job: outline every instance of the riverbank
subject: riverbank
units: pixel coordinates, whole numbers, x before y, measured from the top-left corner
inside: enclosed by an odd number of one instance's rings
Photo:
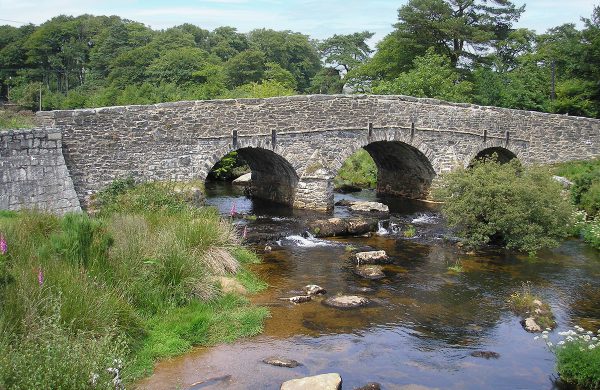
[[[166,193],[169,189],[159,184],[149,184],[134,188],[110,188],[109,204],[102,204],[96,217],[74,214],[59,217],[38,212],[1,212],[0,218],[0,293],[3,303],[0,314],[0,388],[77,388],[116,389],[116,383],[125,384],[150,373],[157,360],[184,353],[195,345],[213,345],[260,333],[269,311],[251,304],[245,295],[267,288],[247,267],[260,260],[254,253],[243,247],[238,232],[213,209],[190,207],[182,194]]]

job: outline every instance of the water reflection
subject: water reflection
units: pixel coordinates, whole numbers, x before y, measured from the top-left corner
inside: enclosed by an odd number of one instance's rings
[[[533,290],[544,298],[555,312],[560,330],[575,324],[591,329],[600,328],[600,256],[577,241],[569,241],[556,250],[543,252],[535,259],[494,250],[467,255],[458,251],[454,245],[441,239],[402,239],[401,235],[388,234],[383,236],[345,238],[328,240],[328,245],[301,245],[300,241],[282,239],[255,269],[271,286],[268,291],[253,298],[256,303],[269,306],[272,313],[262,336],[208,349],[199,349],[190,354],[158,365],[154,376],[141,384],[141,388],[161,389],[182,387],[186,388],[195,383],[207,383],[203,388],[246,389],[278,389],[282,382],[291,378],[337,371],[344,379],[344,388],[358,387],[372,381],[380,382],[385,389],[398,389],[411,384],[442,389],[516,389],[549,389],[555,376],[553,355],[520,326],[519,319],[508,310],[506,299],[526,281],[531,281]],[[271,211],[223,188],[215,188],[210,201],[226,215],[235,199],[238,212],[260,215],[255,221],[244,221],[250,230],[266,226],[299,234],[305,215],[279,209]],[[371,299],[374,305],[358,310],[339,310],[326,307],[318,300],[296,306],[278,299],[296,294],[305,284],[317,284],[326,288],[329,295],[358,293]],[[423,236],[447,235],[433,205],[419,204],[394,205],[392,218],[402,223],[414,223]],[[348,246],[385,249],[393,261],[384,267],[385,278],[374,282],[354,275]],[[269,366],[261,362],[264,357],[278,355],[301,361],[303,366],[293,369]],[[472,351],[498,352],[499,359],[487,359],[471,356]],[[463,273],[449,272],[447,267],[461,261]],[[348,211],[341,209],[335,212],[341,216]],[[213,385],[215,378],[228,378]]]

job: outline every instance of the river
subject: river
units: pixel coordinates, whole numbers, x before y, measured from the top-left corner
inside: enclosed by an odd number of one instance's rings
[[[600,254],[577,240],[570,240],[555,250],[542,252],[534,259],[501,250],[491,250],[468,255],[456,248],[435,206],[426,203],[394,199],[381,199],[390,206],[392,221],[383,223],[379,234],[368,237],[318,240],[301,236],[306,220],[320,216],[252,201],[231,186],[212,184],[207,187],[208,202],[227,216],[235,202],[236,212],[258,217],[236,221],[240,226],[247,225],[248,241],[271,240],[272,251],[266,253],[263,243],[253,245],[264,261],[253,268],[270,286],[265,292],[251,298],[256,304],[268,306],[272,313],[261,336],[209,348],[198,348],[183,356],[157,364],[154,375],[138,384],[141,389],[278,389],[283,381],[299,377],[334,372],[341,374],[344,389],[353,389],[371,382],[379,382],[383,389],[557,389],[554,356],[541,341],[523,329],[518,318],[508,309],[507,298],[529,281],[532,290],[551,305],[559,327],[550,334],[550,339],[558,339],[557,332],[577,324],[595,332],[600,325]],[[306,284],[317,284],[328,290],[326,296],[349,293],[364,295],[373,303],[365,308],[345,310],[326,307],[317,300],[295,305],[278,298],[294,296]],[[384,249],[394,261],[384,267],[385,279],[368,280],[355,275],[348,250],[350,246]],[[298,368],[285,368],[268,365],[261,360],[273,356],[291,358],[303,363]],[[376,200],[376,194],[365,192],[337,197]],[[477,351],[494,351],[500,356],[487,359],[471,355]],[[407,239],[403,233],[409,223],[416,228],[416,236]],[[458,261],[462,264],[463,272],[448,271]],[[347,216],[348,210],[336,206],[335,215]]]

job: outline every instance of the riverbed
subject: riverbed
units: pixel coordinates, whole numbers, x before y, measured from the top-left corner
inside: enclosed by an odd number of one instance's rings
[[[252,297],[253,303],[270,307],[271,315],[261,336],[209,348],[198,348],[183,356],[158,363],[153,375],[139,384],[142,389],[279,389],[282,382],[295,378],[333,372],[341,374],[344,389],[353,389],[371,382],[379,382],[383,389],[557,389],[554,356],[541,341],[523,329],[519,318],[509,310],[506,300],[525,283],[551,306],[559,327],[550,334],[550,339],[558,339],[557,332],[576,325],[596,331],[600,325],[600,254],[577,240],[570,240],[554,250],[541,252],[536,259],[501,250],[488,250],[469,255],[457,248],[435,205],[398,199],[380,199],[372,192],[336,196],[340,198],[380,200],[390,206],[391,219],[381,221],[379,233],[366,237],[316,239],[303,233],[307,219],[325,217],[249,200],[238,189],[225,185],[208,185],[208,202],[227,216],[232,210],[247,217],[234,219],[241,232],[246,227],[247,237],[264,262],[253,268],[270,286],[265,292]],[[306,284],[318,284],[327,290],[325,297],[341,294],[359,294],[372,300],[368,307],[349,310],[336,309],[323,305],[320,298],[307,303],[295,304],[279,299],[296,295]],[[385,279],[367,280],[355,274],[350,250],[363,247],[385,250],[393,261],[384,267]],[[267,365],[262,360],[272,356],[290,358],[302,363],[298,368],[286,368]],[[336,206],[335,215],[348,216],[348,209]],[[409,225],[414,227],[416,235],[404,237]],[[449,266],[462,265],[462,272],[451,271]],[[481,357],[481,351],[497,353],[492,357]],[[273,250],[264,251],[267,244]]]

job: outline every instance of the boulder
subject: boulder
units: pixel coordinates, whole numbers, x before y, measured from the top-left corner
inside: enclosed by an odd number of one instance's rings
[[[298,361],[290,359],[278,357],[271,357],[263,359],[263,362],[270,365],[289,368],[293,368],[297,367],[301,365]]]
[[[385,213],[389,213],[389,208],[387,205],[377,202],[366,202],[359,201],[361,202],[354,202],[349,206],[350,210],[358,212],[370,212]]]
[[[354,259],[358,265],[365,264],[383,264],[391,262],[389,258],[384,250],[377,250],[379,251],[374,251],[358,252],[353,255]]]
[[[339,374],[335,373],[331,373],[327,374],[324,374],[286,381],[282,384],[280,390],[340,390],[341,388],[342,380]]]
[[[568,189],[574,184],[574,183],[567,179],[567,178],[560,176],[553,176],[552,178],[563,186],[563,188]]]
[[[309,231],[317,238],[353,235],[358,235],[376,231],[377,229],[377,219],[359,218],[341,219],[343,218],[331,218],[323,220],[316,220],[309,223],[308,226]]]
[[[326,290],[323,288],[317,285],[312,284],[304,287],[303,290],[306,294],[311,296],[314,295],[322,295],[326,294]]]
[[[338,308],[355,308],[368,305],[371,302],[365,297],[354,295],[343,295],[329,298],[323,301],[322,303],[327,306]]]
[[[382,266],[377,265],[363,265],[361,266],[357,266],[354,272],[358,275],[364,278],[374,280],[381,279],[385,277]]]
[[[524,320],[522,324],[526,331],[531,332],[541,332],[542,330],[533,317],[529,317]]]
[[[237,185],[249,185],[251,182],[252,173],[250,172],[245,174],[244,174],[232,181],[232,184]]]

